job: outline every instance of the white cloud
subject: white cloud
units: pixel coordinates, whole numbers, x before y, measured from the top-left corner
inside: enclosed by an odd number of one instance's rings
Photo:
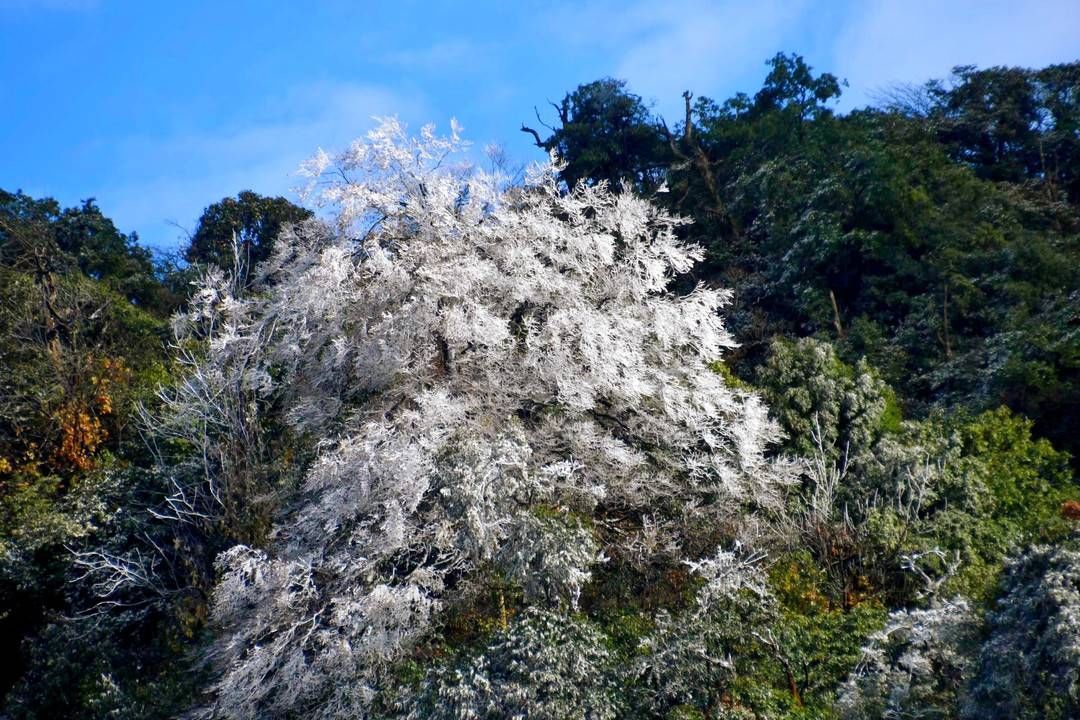
[[[608,57],[600,71],[628,81],[633,91],[654,102],[663,115],[681,115],[679,95],[685,89],[723,99],[738,90],[754,93],[766,73],[763,62],[779,51],[802,53],[818,71],[828,71],[850,81],[840,107],[847,109],[866,103],[877,91],[898,83],[920,83],[930,78],[947,76],[952,67],[960,64],[1041,66],[1080,59],[1080,0],[828,0],[761,0],[757,2],[678,0],[667,2],[593,0],[564,6],[552,13],[546,26],[550,36],[573,50],[598,50]]]
[[[125,179],[123,184],[105,188],[97,193],[99,203],[122,229],[138,228],[144,242],[157,247],[175,245],[181,232],[169,224],[175,222],[190,229],[206,204],[248,188],[264,194],[291,194],[298,165],[321,146],[330,150],[340,148],[375,125],[372,117],[396,114],[408,123],[424,121],[426,111],[421,100],[376,86],[325,83],[288,90],[249,123],[215,131],[171,135],[162,137],[132,137],[105,149],[114,157],[116,175]]]
[[[428,45],[383,52],[381,62],[399,86],[424,88],[428,96],[448,103],[449,86],[461,95],[448,107],[429,107],[416,94],[378,84],[320,83],[282,92],[257,108],[230,108],[229,117],[247,117],[206,130],[163,133],[96,145],[92,157],[108,157],[110,176],[125,179],[112,187],[93,184],[102,207],[123,228],[138,228],[152,245],[174,242],[177,234],[165,220],[192,225],[206,204],[245,188],[265,193],[289,193],[296,165],[319,146],[340,147],[369,128],[372,115],[397,114],[415,126],[430,119],[446,123],[452,110],[489,135],[508,133],[524,154],[532,150],[514,130],[534,102],[542,106],[546,91],[555,100],[575,84],[608,75],[628,80],[631,90],[656,103],[655,110],[674,122],[681,116],[681,92],[686,88],[721,100],[739,89],[754,93],[766,73],[764,61],[778,51],[802,52],[818,71],[829,71],[851,81],[842,108],[863,104],[874,91],[896,82],[917,82],[946,75],[954,64],[1038,66],[1080,58],[1080,0],[1029,2],[993,0],[849,0],[845,3],[804,0],[669,0],[577,0],[529,17],[529,33],[508,27],[505,34],[478,39],[463,34]],[[0,8],[20,6],[92,7],[97,0],[0,0]],[[541,87],[525,99],[525,111],[503,121],[498,108],[517,99],[520,86]],[[550,65],[537,64],[536,57],[553,59]]]
[[[762,0],[753,3],[733,1],[674,0],[664,3],[646,1],[627,3],[595,2],[564,10],[556,15],[552,27],[562,41],[572,45],[601,48],[610,58],[606,73],[628,81],[631,90],[656,104],[656,109],[666,115],[681,115],[681,94],[684,89],[722,98],[739,89],[752,90],[765,74],[764,62],[776,52],[788,49],[786,45],[803,26],[810,5],[808,0]],[[739,87],[749,79],[750,84],[747,88]]]
[[[1034,2],[1021,2],[1014,0],[967,0],[948,2],[937,0],[872,0],[854,4],[852,13],[837,37],[833,51],[833,73],[850,80],[851,88],[844,103],[845,108],[863,104],[876,92],[897,83],[920,83],[928,79],[945,77],[955,65],[976,64],[982,67],[997,65],[1041,66],[1080,59],[1080,3],[1075,0],[1045,0]]]
[[[468,40],[459,38],[436,43],[429,46],[397,50],[387,54],[384,60],[389,64],[399,66],[406,69],[427,71],[436,70],[461,69],[477,62],[479,58],[485,54],[485,50]]]
[[[764,75],[763,63],[767,58],[783,48],[782,43],[801,18],[805,3],[764,0],[756,3],[690,3],[675,9],[662,4],[651,4],[647,17],[651,30],[639,43],[629,49],[620,60],[617,74],[630,80],[638,93],[657,100],[661,107],[677,103],[679,94],[686,89],[707,94],[717,94],[717,90],[731,88],[732,84],[748,74]]]

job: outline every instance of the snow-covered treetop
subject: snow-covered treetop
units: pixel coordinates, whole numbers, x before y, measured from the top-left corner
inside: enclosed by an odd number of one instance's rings
[[[333,223],[311,222],[285,232],[253,295],[236,298],[225,279],[211,280],[178,328],[209,339],[201,376],[226,377],[278,402],[293,429],[319,441],[319,451],[305,479],[301,506],[278,529],[271,549],[233,548],[220,561],[224,578],[215,595],[217,619],[227,629],[216,713],[239,718],[302,709],[311,717],[363,716],[381,671],[427,631],[448,588],[466,585],[481,565],[528,557],[575,567],[543,569],[568,604],[606,551],[677,553],[686,518],[731,522],[755,508],[777,504],[789,475],[762,455],[778,434],[757,396],[728,388],[708,366],[734,344],[718,315],[730,293],[701,286],[682,296],[667,291],[671,277],[688,271],[701,254],[675,237],[680,221],[630,193],[599,186],[560,192],[552,165],[534,167],[522,188],[459,163],[457,127],[449,138],[438,138],[429,126],[415,140],[393,119],[335,158],[321,152],[305,166],[308,199],[334,216]],[[529,523],[541,505],[597,524],[619,517],[618,531],[602,532],[586,552],[516,552],[505,545],[554,527],[585,533],[580,522]],[[191,403],[214,394],[192,391]]]

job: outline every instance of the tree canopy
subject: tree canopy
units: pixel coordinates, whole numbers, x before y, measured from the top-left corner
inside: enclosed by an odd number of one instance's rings
[[[311,211],[296,205],[283,197],[268,197],[246,190],[239,193],[235,198],[227,197],[207,207],[200,217],[185,252],[185,259],[190,263],[214,265],[231,270],[237,257],[248,269],[266,260],[272,255],[275,242],[284,226],[301,222],[311,217]]]
[[[1080,62],[1038,69],[957,67],[949,78],[889,90],[871,107],[839,114],[842,79],[783,52],[768,59],[761,88],[720,101],[686,90],[680,118],[662,118],[621,79],[583,83],[522,128],[552,158],[513,179],[470,166],[455,124],[446,138],[427,126],[414,136],[393,118],[335,156],[321,152],[301,168],[309,184],[298,203],[245,191],[209,205],[178,255],[152,254],[89,199],[74,207],[0,190],[0,648],[12,659],[0,673],[3,718],[621,718],[663,720],[924,717],[1075,717],[1078,708],[1078,631],[1080,199],[1076,180]]]

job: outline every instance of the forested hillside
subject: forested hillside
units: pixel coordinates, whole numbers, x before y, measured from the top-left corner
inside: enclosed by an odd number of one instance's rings
[[[456,127],[411,135],[392,119],[335,157],[320,153],[303,167],[311,185],[296,203],[247,191],[213,202],[175,255],[152,254],[87,200],[78,208],[0,190],[0,647],[9,661],[0,675],[4,718],[1060,718],[1080,718],[1080,62],[1037,69],[959,67],[948,79],[888,91],[872,108],[835,113],[844,82],[783,53],[769,60],[761,90],[720,101],[687,91],[681,118],[661,118],[623,82],[606,78],[576,88],[521,127],[554,161],[513,177],[472,167]]]

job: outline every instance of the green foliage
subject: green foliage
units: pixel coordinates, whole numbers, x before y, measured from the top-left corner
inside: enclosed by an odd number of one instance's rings
[[[752,113],[763,116],[776,112],[787,113],[799,120],[814,120],[830,114],[825,104],[841,96],[841,83],[833,74],[825,73],[816,76],[801,56],[779,53],[766,63],[771,68],[764,81],[762,89],[753,97]]]
[[[243,262],[246,272],[271,255],[276,238],[285,226],[302,222],[313,216],[311,212],[292,203],[282,197],[268,197],[246,190],[239,193],[236,198],[225,198],[207,207],[201,216],[185,253],[186,260],[192,264],[213,265],[226,270],[232,270],[236,256]]]
[[[1039,69],[959,67],[950,80],[895,92],[881,107],[838,116],[830,109],[844,83],[793,55],[777,54],[759,91],[719,102],[685,93],[686,117],[669,129],[624,82],[608,78],[580,86],[555,106],[559,125],[536,144],[561,156],[563,183],[628,185],[695,221],[679,230],[706,249],[706,260],[678,288],[700,280],[737,289],[728,320],[742,347],[712,367],[731,389],[762,393],[787,436],[778,450],[806,467],[785,508],[761,512],[773,532],[768,577],[720,594],[684,564],[606,554],[610,538],[645,524],[610,507],[605,523],[544,505],[519,515],[483,578],[444,606],[437,632],[388,672],[381,711],[411,717],[679,718],[1075,717],[1080,703],[1080,577],[1075,532],[1080,493],[1067,450],[1080,457],[1080,139],[1080,62]],[[239,541],[264,543],[275,510],[318,439],[285,434],[275,399],[240,396],[232,409],[259,415],[248,436],[221,439],[222,463],[235,462],[227,510],[211,522],[167,526],[144,512],[176,482],[205,472],[193,442],[174,440],[157,448],[169,464],[156,470],[135,429],[136,408],[171,378],[163,317],[182,304],[190,279],[210,266],[232,271],[237,251],[247,286],[253,265],[270,257],[281,229],[313,217],[287,200],[244,191],[207,207],[181,259],[156,259],[87,200],[75,208],[0,190],[0,647],[11,659],[0,678],[5,718],[166,718],[183,712],[202,683],[185,655],[202,640],[214,555]],[[152,582],[127,584],[103,607],[95,588],[104,578],[78,565],[69,550],[153,564]],[[730,538],[730,528],[687,526],[680,539],[682,557],[704,557]],[[650,521],[670,522],[688,509],[664,507]]]
[[[867,637],[882,625],[886,611],[872,600],[847,609],[827,597],[824,575],[808,554],[791,554],[774,564],[766,583],[754,588],[752,584],[718,593],[700,587],[696,605],[678,611],[659,611],[649,624],[630,616],[608,627],[630,627],[639,641],[635,653],[627,658],[632,667],[641,668],[623,683],[638,717],[724,717],[789,718],[830,717],[835,689],[857,661]]]
[[[987,631],[962,714],[964,718],[1065,720],[1080,715],[1080,554],[1075,540],[1060,547],[1038,546],[1008,564],[1002,583],[1002,594],[987,617]]]
[[[807,473],[786,510],[792,558],[776,565],[770,583],[779,605],[764,617],[743,622],[784,637],[784,662],[810,664],[821,671],[821,682],[802,677],[808,716],[826,717],[831,689],[854,663],[859,644],[891,608],[959,592],[983,607],[997,588],[1003,557],[1032,542],[1058,542],[1073,526],[1079,492],[1064,448],[1077,456],[1080,339],[1075,320],[1080,267],[1077,121],[1076,63],[1037,70],[957,68],[952,81],[895,93],[885,107],[836,116],[828,108],[843,86],[833,75],[814,73],[799,56],[777,55],[760,92],[719,102],[686,93],[686,120],[671,132],[623,84],[605,81],[602,108],[634,108],[630,125],[647,138],[657,128],[663,142],[628,154],[617,172],[595,159],[610,156],[609,134],[562,119],[551,138],[574,137],[561,148],[568,182],[628,181],[649,192],[663,181],[670,191],[656,197],[695,221],[684,230],[708,251],[695,277],[738,289],[729,320],[743,347],[715,368],[732,388],[747,389],[738,378],[752,378],[788,436],[780,451],[807,460]],[[722,711],[695,698],[668,706],[671,716],[708,716],[752,707],[763,716],[797,711],[775,652],[743,642],[734,662]],[[616,611],[664,585],[659,570],[627,572],[617,565],[599,570],[593,585],[626,587],[624,594],[585,587],[584,597],[620,597],[604,607],[629,657],[640,619],[656,614],[655,606]],[[959,684],[911,681],[896,712],[955,712]],[[598,82],[566,96],[565,109],[601,87]],[[667,596],[666,611],[686,620],[685,609]],[[910,646],[914,658],[938,651]],[[946,648],[960,664],[970,655]],[[882,707],[857,716],[877,718]],[[911,618],[894,615],[899,628]]]
[[[73,563],[72,549],[100,547],[118,516],[133,513],[137,520],[125,533],[148,539],[150,517],[135,498],[151,488],[131,489],[125,469],[146,460],[146,450],[135,427],[138,409],[168,377],[165,323],[158,317],[173,305],[173,298],[161,283],[149,252],[138,246],[136,237],[122,235],[91,201],[64,211],[52,199],[36,200],[22,194],[0,193],[0,364],[5,369],[0,375],[0,646],[9,658],[0,677],[0,692],[12,689],[5,709],[9,717],[55,717],[148,716],[162,687],[146,691],[156,651],[145,650],[166,642],[156,628],[172,627],[172,622],[147,621],[145,598],[137,599],[138,612],[125,610],[76,621],[75,616],[92,612],[99,601],[88,588],[92,584]],[[181,669],[175,653],[167,653],[171,671]],[[163,604],[154,614],[159,618],[172,616]]]
[[[0,267],[0,360],[7,370],[0,378],[0,504],[3,508],[0,539],[7,558],[50,557],[85,526],[83,508],[100,482],[96,469],[139,458],[143,450],[131,426],[138,404],[149,397],[164,374],[163,324],[103,284],[77,273],[40,278],[11,269]],[[30,577],[50,577],[26,568],[23,583]]]
[[[981,601],[987,599],[996,585],[998,569],[1005,555],[1029,543],[1059,541],[1070,531],[1071,521],[1062,516],[1062,504],[1080,495],[1070,469],[1068,455],[1057,451],[1045,440],[1032,437],[1032,422],[1014,415],[1003,407],[968,419],[960,418],[929,423],[921,429],[922,434],[950,437],[950,448],[944,452],[945,463],[940,479],[934,520],[916,544],[924,550],[934,546],[958,554],[962,561],[959,571],[946,587]]]
[[[0,403],[0,473],[21,472],[35,475],[55,473],[63,476],[92,467],[94,454],[107,450],[121,454],[138,450],[126,442],[128,427],[137,403],[148,395],[165,375],[165,325],[102,284],[79,274],[53,275],[43,278],[0,267],[0,358],[11,371],[0,379],[3,399]]]
[[[154,624],[141,615],[129,613],[103,620],[64,620],[48,626],[34,643],[27,673],[8,698],[7,717],[34,720],[62,717],[74,720],[92,720],[103,717],[143,720],[172,718],[191,695],[190,679],[177,673],[183,659],[159,647],[147,648],[146,642],[159,643],[153,632]],[[160,655],[157,661],[173,664],[173,673],[167,680],[155,678],[163,669],[150,663],[137,668],[131,665],[132,655],[143,656],[144,663],[154,651]]]
[[[874,463],[874,446],[884,433],[897,431],[899,424],[899,412],[893,394],[865,360],[860,359],[854,367],[842,362],[830,344],[809,338],[792,341],[779,340],[772,345],[767,361],[758,370],[757,383],[765,396],[770,408],[788,435],[784,449],[797,456],[810,457],[820,450],[833,463],[844,461],[865,468]]]
[[[732,369],[724,361],[716,361],[711,365],[711,369],[723,378],[725,386],[736,390],[752,392],[756,389],[752,385],[736,375]]]
[[[777,688],[795,686],[807,708],[814,708],[816,717],[826,713],[833,703],[835,690],[858,661],[867,638],[884,624],[886,611],[877,599],[868,599],[847,608],[838,599],[829,597],[828,583],[824,573],[807,553],[799,552],[778,562],[770,572],[770,586],[779,601],[780,614],[775,627],[776,646],[783,651],[782,676],[774,675],[773,686]]]
[[[1031,180],[1043,184],[1049,196],[1062,192],[1072,202],[1080,201],[1080,178],[1076,170],[1080,147],[1077,131],[1080,126],[1080,101],[1074,92],[1080,81],[1080,64],[1070,63],[1049,66],[1038,70],[1002,67],[979,70],[972,66],[955,67],[949,86],[939,82],[929,83],[924,90],[922,111],[937,127],[938,133],[954,158],[972,166],[980,176],[997,181],[1020,183]]]
[[[842,362],[829,344],[811,338],[795,342],[777,341],[758,374],[758,383],[788,436],[783,449],[810,460],[804,487],[792,500],[792,513],[801,521],[795,543],[809,548],[831,577],[834,594],[880,593],[890,601],[909,602],[921,591],[908,558],[921,558],[922,571],[945,582],[948,589],[984,601],[996,584],[996,570],[1007,553],[1023,543],[1048,541],[1064,537],[1072,523],[1062,515],[1062,504],[1080,495],[1070,470],[1068,455],[1054,449],[1048,441],[1033,437],[1033,423],[1002,408],[976,415],[934,416],[922,421],[903,421],[891,391],[862,359],[853,367]]]
[[[677,131],[666,133],[664,153],[643,190],[665,181],[670,191],[657,198],[695,221],[684,231],[708,251],[697,277],[739,289],[729,320],[742,344],[732,366],[741,377],[751,376],[774,338],[817,335],[835,338],[841,356],[851,363],[864,356],[897,392],[902,406],[921,416],[934,407],[986,410],[1003,404],[1035,420],[1037,431],[1077,456],[1080,340],[1074,321],[1080,275],[1080,212],[1075,171],[1078,106],[1074,90],[1079,64],[1060,65],[1040,70],[960,68],[952,86],[937,83],[892,106],[837,117],[827,108],[842,86],[831,74],[815,74],[798,55],[773,57],[763,88],[752,97],[741,94],[721,103],[687,94],[687,118]],[[605,151],[606,135],[589,136],[585,126],[564,149],[569,181],[608,179],[583,159]],[[658,125],[639,105],[633,125],[644,130]],[[622,104],[635,99],[621,84],[606,83]],[[569,130],[565,120],[552,137]]]
[[[5,718],[171,718],[188,705],[200,674],[185,657],[205,622],[205,600],[182,579],[185,570],[166,527],[151,520],[142,503],[165,490],[164,478],[141,470],[109,468],[81,475],[80,484],[59,499],[51,498],[34,511],[55,515],[64,525],[50,525],[38,520],[20,520],[24,531],[12,539],[20,553],[6,546],[2,564],[4,589],[22,579],[16,598],[4,594],[5,605],[15,611],[3,618],[8,641],[22,640],[17,666],[9,664],[6,669],[18,671],[5,703]],[[148,574],[144,584],[132,583],[103,599],[99,582],[108,583],[117,578],[89,572],[70,551],[93,553],[163,571],[159,584]],[[35,538],[39,545],[37,553],[24,552]],[[42,601],[29,613],[27,604]]]
[[[538,146],[547,151],[554,151],[565,164],[560,176],[572,188],[579,182],[593,183],[606,182],[616,186],[622,183],[638,186],[652,182],[664,166],[662,137],[641,97],[625,91],[625,82],[608,78],[580,86],[555,106],[561,125],[544,141],[535,132],[523,126],[523,131],[534,133]]]
[[[1004,408],[981,414],[960,427],[961,456],[968,462],[961,470],[981,474],[994,500],[993,517],[1004,522],[1016,524],[1018,530],[1034,541],[1042,541],[1061,535],[1065,527],[1063,522],[1054,522],[1062,502],[1075,497],[1078,488],[1071,483],[1072,476],[1066,455],[1055,450],[1047,440],[1032,438],[1032,422],[1014,415]]]
[[[529,609],[505,630],[498,633],[479,656],[466,655],[431,671],[423,681],[417,693],[406,700],[406,716],[412,718],[453,718],[470,717],[494,720],[509,717],[525,717],[558,720],[577,718],[592,720],[621,717],[619,698],[611,678],[610,657],[600,634],[588,621],[551,612]]]
[[[85,200],[80,207],[63,209],[53,198],[37,200],[19,192],[13,194],[0,189],[0,266],[35,274],[80,272],[87,277],[101,282],[133,303],[152,312],[168,312],[174,305],[174,300],[162,286],[150,251],[139,245],[137,235],[120,233],[110,219],[104,216],[92,199]]]

